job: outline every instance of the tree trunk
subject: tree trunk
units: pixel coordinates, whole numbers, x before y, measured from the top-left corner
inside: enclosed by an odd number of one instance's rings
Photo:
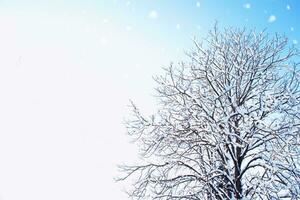
[[[242,161],[241,156],[241,148],[239,147],[236,148],[237,163],[235,165],[235,187],[236,185],[235,199],[238,200],[242,199],[242,185],[241,178],[243,178],[239,175],[241,175],[241,165]]]

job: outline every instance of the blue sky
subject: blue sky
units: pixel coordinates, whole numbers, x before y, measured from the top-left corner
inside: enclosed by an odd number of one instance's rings
[[[78,0],[0,0],[0,168],[0,200],[36,200],[127,199],[126,194],[122,192],[122,185],[116,184],[113,179],[117,174],[116,165],[124,162],[128,163],[136,161],[136,148],[126,135],[123,121],[128,112],[129,99],[133,99],[144,112],[151,113],[156,102],[152,95],[155,84],[152,77],[162,72],[161,68],[186,58],[184,52],[192,48],[192,37],[203,38],[217,20],[221,27],[227,26],[265,29],[272,34],[276,32],[286,35],[292,44],[299,46],[300,36],[300,0],[201,0],[197,1],[191,0]]]
[[[2,1],[2,10],[10,11],[16,14],[22,13],[26,15],[26,12],[35,13],[37,16],[43,13],[46,13],[58,16],[65,14],[75,14],[92,15],[95,21],[103,19],[107,19],[121,28],[127,28],[140,35],[154,42],[162,42],[169,46],[176,46],[175,42],[180,48],[189,46],[189,36],[195,36],[200,37],[217,21],[223,26],[237,26],[261,29],[267,28],[269,32],[277,32],[286,34],[292,40],[299,40],[300,35],[297,24],[297,19],[300,15],[300,4],[298,0],[232,0],[198,0],[178,1],[166,0],[162,1],[156,0],[117,0],[105,1],[106,0],[67,1]],[[149,16],[152,11],[156,12],[158,17],[154,17],[151,21]]]

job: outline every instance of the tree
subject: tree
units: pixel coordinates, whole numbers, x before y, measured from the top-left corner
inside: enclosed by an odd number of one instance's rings
[[[268,199],[300,199],[300,150],[299,146],[300,138],[300,94],[298,65],[297,61],[299,53],[294,46],[289,46],[287,38],[277,35],[271,37],[264,32],[257,33],[252,30],[230,28],[220,32],[217,25],[201,43],[194,40],[195,47],[189,54],[189,61],[170,66],[164,75],[154,78],[159,85],[156,89],[160,107],[156,114],[148,117],[140,113],[136,106],[132,103],[133,115],[127,122],[128,132],[140,146],[141,154],[143,158],[142,164],[134,166],[121,166],[125,174],[120,180],[124,180],[130,177],[135,181],[130,195],[135,199],[187,199],[191,200]]]

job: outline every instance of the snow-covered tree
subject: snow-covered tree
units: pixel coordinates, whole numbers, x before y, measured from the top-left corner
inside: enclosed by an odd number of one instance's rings
[[[130,195],[135,199],[187,199],[191,200],[268,199],[300,199],[300,119],[300,95],[299,74],[297,70],[298,50],[293,46],[289,46],[287,38],[276,35],[271,37],[264,32],[258,33],[252,30],[228,28],[221,32],[216,26],[201,43],[194,40],[195,48],[188,53],[189,61],[180,63],[175,66],[171,65],[163,76],[159,76],[155,79],[158,84],[157,91],[160,108],[157,113],[152,116],[143,116],[133,103],[133,117],[128,120],[128,132],[140,146],[141,154],[143,158],[140,165],[121,167],[125,173],[121,180],[132,178],[134,182]]]

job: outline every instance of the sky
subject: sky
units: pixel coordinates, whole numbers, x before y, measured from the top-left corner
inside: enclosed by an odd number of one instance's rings
[[[129,113],[129,99],[133,100],[145,113],[150,113],[155,109],[154,86],[153,76],[163,73],[161,67],[166,67],[172,62],[176,63],[186,59],[185,52],[194,47],[191,38],[195,37],[201,40],[217,21],[221,27],[239,27],[254,28],[259,31],[265,29],[271,34],[277,33],[282,34],[289,38],[290,44],[299,47],[300,37],[300,0],[294,0],[180,0],[44,0],[0,0],[0,200],[69,200],[129,199],[123,191],[125,186],[113,180],[118,174],[116,165],[124,163],[128,164],[137,162],[137,147],[129,141],[123,121]]]

